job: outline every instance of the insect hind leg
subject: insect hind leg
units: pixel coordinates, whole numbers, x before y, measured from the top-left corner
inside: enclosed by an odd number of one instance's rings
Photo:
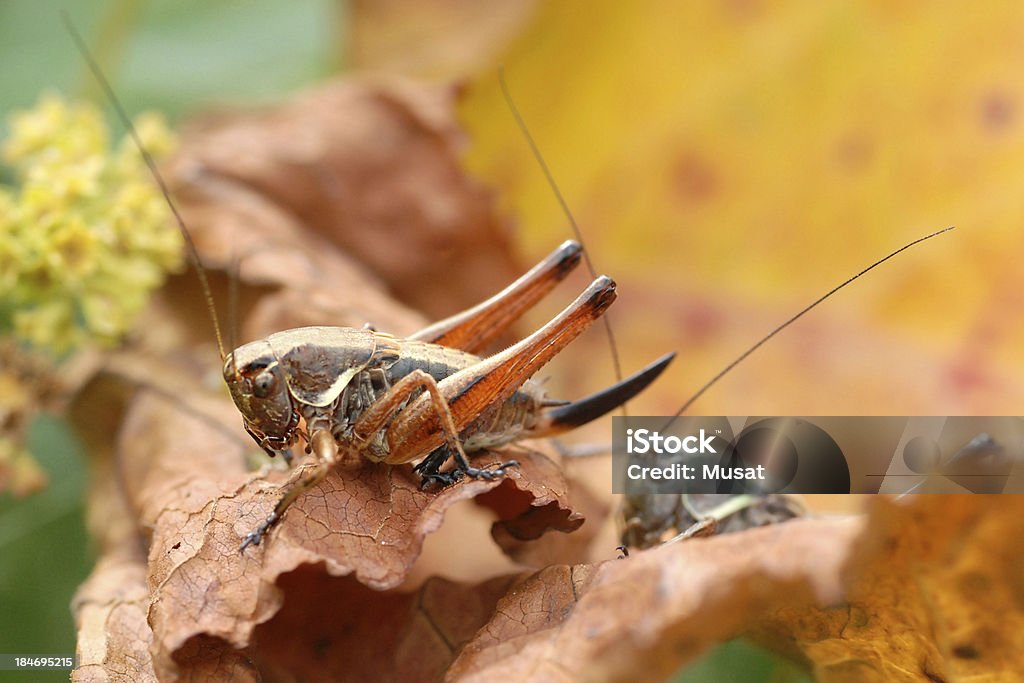
[[[443,486],[450,485],[463,476],[479,479],[493,479],[504,476],[506,468],[517,465],[516,460],[503,463],[496,469],[482,469],[471,467],[459,438],[459,429],[449,404],[434,378],[423,370],[417,369],[396,382],[388,391],[367,409],[353,427],[353,433],[364,445],[369,443],[369,436],[383,428],[393,419],[400,421],[408,399],[421,389],[429,400],[428,410],[417,419],[416,424],[421,426],[433,416],[439,424],[440,431],[427,428],[428,438],[445,439],[442,443],[431,451],[415,470],[422,475],[421,489],[436,481]],[[414,461],[421,440],[400,439],[392,445],[394,460],[384,460],[390,464]],[[441,468],[450,457],[454,459],[455,469],[449,472],[440,472]]]
[[[474,479],[495,480],[504,476],[508,468],[519,466],[518,460],[510,460],[485,468],[476,468],[471,466],[468,461],[462,454],[446,445],[434,450],[422,461],[413,470],[421,476],[420,489],[425,490],[433,483],[437,483],[442,488],[452,485],[464,477]],[[449,458],[453,458],[455,465],[454,469],[442,472],[440,468],[447,462]]]

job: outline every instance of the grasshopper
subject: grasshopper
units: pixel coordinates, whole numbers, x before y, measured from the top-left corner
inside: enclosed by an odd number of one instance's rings
[[[497,479],[518,464],[513,459],[488,470],[472,467],[466,454],[523,439],[554,435],[593,420],[632,398],[659,376],[676,354],[670,353],[610,387],[576,402],[551,401],[530,377],[603,314],[615,299],[615,283],[606,276],[597,277],[572,304],[531,336],[486,359],[476,355],[580,263],[581,246],[569,240],[510,286],[476,307],[439,322],[405,339],[369,329],[310,327],[288,330],[240,347],[226,356],[223,375],[249,435],[270,455],[284,454],[301,436],[315,456],[315,466],[301,470],[286,484],[281,498],[270,516],[243,540],[242,547],[256,545],[299,494],[320,482],[344,454],[393,465],[415,462],[423,488],[434,482],[446,487],[462,478]],[[455,463],[451,471],[441,469],[450,459]]]
[[[611,387],[576,402],[550,400],[532,376],[607,310],[616,297],[616,285],[608,276],[597,277],[573,302],[542,328],[506,350],[484,359],[477,355],[579,265],[583,249],[576,241],[567,242],[504,290],[475,307],[434,324],[405,339],[367,328],[305,327],[279,332],[226,353],[211,291],[198,252],[164,180],[109,83],[82,39],[65,15],[65,23],[83,57],[140,152],[176,220],[205,296],[223,364],[223,378],[243,420],[244,429],[269,456],[281,455],[291,464],[291,447],[301,439],[315,460],[312,466],[298,468],[281,489],[281,495],[269,517],[243,539],[240,550],[258,544],[301,493],[317,485],[343,457],[360,457],[390,465],[414,463],[423,488],[435,483],[445,487],[463,478],[495,480],[519,463],[511,459],[492,468],[473,468],[467,454],[524,439],[556,434],[591,421],[629,400],[658,377],[675,355],[668,354]],[[442,470],[450,459],[454,468]]]

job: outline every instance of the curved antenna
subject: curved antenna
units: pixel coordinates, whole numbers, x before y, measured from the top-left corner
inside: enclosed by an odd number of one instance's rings
[[[843,288],[868,272],[902,252],[920,243],[954,229],[953,225],[914,240],[873,263],[828,291],[767,334],[732,361],[707,382],[684,403],[669,420],[663,428],[665,430],[711,387],[715,384],[734,368],[772,338]]]
[[[582,232],[577,223],[546,162],[513,100],[505,78],[504,67],[500,66],[498,72],[498,78],[503,96],[520,130],[527,142],[535,159],[543,171],[544,175],[572,229],[577,240],[583,247],[583,258],[592,280],[597,279],[598,275],[589,254]],[[609,316],[606,312],[602,318],[608,340],[617,382],[621,382],[623,378],[618,348]],[[621,407],[624,414],[626,414],[626,406],[624,402]]]
[[[233,350],[238,349],[239,311],[239,289],[241,261],[236,251],[233,256],[228,284],[228,328],[229,336],[228,340],[230,347],[233,351],[231,357],[231,364],[232,376],[237,379],[239,378],[236,355]]]
[[[218,348],[222,361],[227,359],[221,331],[210,287],[195,244],[176,205],[172,199],[169,190],[152,157],[144,145],[135,127],[82,37],[71,21],[67,12],[62,10],[61,17],[78,50],[125,128],[133,140],[170,210],[184,239],[188,256],[196,270],[206,301],[207,307],[213,326]]]

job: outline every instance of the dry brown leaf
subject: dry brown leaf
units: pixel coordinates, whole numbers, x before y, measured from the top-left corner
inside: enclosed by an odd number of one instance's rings
[[[1017,540],[1024,537],[1024,502],[1016,496],[940,495],[914,497],[902,503],[879,498],[875,501],[866,532],[846,573],[849,585],[846,607],[829,611],[790,609],[781,612],[756,630],[759,638],[792,656],[809,661],[818,680],[825,682],[1017,680],[1024,669],[1024,568]]]
[[[195,218],[215,232],[202,238],[217,245],[210,255],[225,264],[230,258],[232,244],[248,261],[252,252],[249,236],[253,224],[272,219],[300,224],[303,231],[276,232],[275,243],[256,268],[267,281],[278,282],[293,262],[277,253],[276,246],[317,249],[314,233],[340,246],[353,260],[385,282],[394,297],[433,318],[453,313],[492,295],[521,273],[511,253],[508,227],[495,215],[492,194],[463,171],[459,160],[464,137],[455,122],[453,87],[422,87],[397,78],[337,81],[275,109],[209,117],[190,128],[175,173],[176,185],[188,191],[189,204],[214,215]],[[338,290],[320,288],[321,295],[338,295]],[[314,273],[318,278],[329,274],[321,268]],[[237,205],[225,211],[225,200]]]
[[[254,635],[254,650],[261,669],[272,679],[315,681],[365,681],[370,680],[419,681],[440,680],[459,650],[491,616],[495,605],[517,577],[498,577],[472,586],[432,578],[417,593],[375,592],[349,578],[330,578],[318,568],[307,566],[282,578],[280,585],[290,599],[273,620],[259,626]]]
[[[858,521],[801,521],[736,535],[666,546],[629,558],[595,565],[551,566],[535,573],[500,577],[469,585],[433,578],[414,593],[372,590],[351,576],[331,577],[321,565],[304,565],[280,577],[276,585],[288,598],[273,618],[255,627],[250,652],[259,671],[270,680],[338,681],[343,680],[659,680],[710,644],[738,633],[754,618],[777,605],[835,601],[839,593],[839,570],[847,548],[860,527]],[[822,538],[832,539],[832,551],[818,551]],[[805,557],[814,550],[821,561],[811,567]]]
[[[72,608],[76,615],[78,631],[78,668],[75,672],[75,681],[155,681],[155,674],[149,650],[152,639],[152,632],[146,620],[146,612],[149,601],[145,581],[145,557],[131,557],[119,558],[108,554],[98,562],[87,582],[78,590]]]
[[[741,533],[666,545],[624,559],[592,565],[548,567],[513,587],[498,603],[493,617],[465,647],[449,671],[448,680],[659,681],[712,644],[739,634],[753,618],[781,605],[834,603],[842,595],[838,577],[849,545],[861,528],[857,519],[838,520],[803,520]]]
[[[567,476],[573,508],[588,522],[569,536],[561,534],[547,534],[539,537],[535,534],[525,534],[520,530],[503,523],[492,526],[492,535],[495,541],[509,556],[522,565],[537,568],[555,564],[574,564],[588,559],[595,544],[602,543],[605,539],[599,537],[603,521],[618,512],[614,507],[614,500],[606,496],[600,497],[590,490],[577,479]],[[613,549],[616,543],[610,542],[603,546],[603,552],[599,551],[598,559],[608,559],[614,556]],[[487,505],[493,496],[503,491],[487,492],[477,500]],[[538,518],[543,512],[536,509],[530,516]]]
[[[117,429],[130,393],[129,387],[113,378],[99,376],[86,384],[71,407],[71,416],[91,454],[92,475],[88,503],[87,525],[101,556],[89,577],[76,593],[72,606],[78,630],[78,667],[74,674],[75,681],[153,681],[155,676],[149,649],[153,634],[146,620],[149,598],[146,582],[146,562],[144,544],[130,512],[117,473],[113,448],[109,435]]]

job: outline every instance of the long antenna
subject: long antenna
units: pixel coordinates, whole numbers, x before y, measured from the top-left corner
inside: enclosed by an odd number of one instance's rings
[[[168,188],[152,157],[143,143],[135,127],[82,37],[75,27],[66,11],[62,10],[61,16],[66,28],[87,65],[101,87],[121,122],[133,140],[159,189],[171,211],[185,242],[188,255],[197,272],[214,330],[218,348],[222,362],[226,357],[224,343],[209,283],[195,244],[175,203],[172,199]]]
[[[712,386],[739,364],[772,338],[843,288],[875,268],[904,251],[918,244],[954,229],[954,225],[914,240],[873,263],[836,286],[775,328],[732,361],[707,382],[683,404],[669,420],[663,429],[666,429]]]
[[[525,122],[513,100],[506,80],[503,65],[498,72],[499,83],[506,102],[519,128],[527,142],[532,152],[570,225],[578,242],[583,246],[583,258],[592,279],[596,279],[598,275],[589,254],[582,232],[577,223],[547,164]],[[617,344],[609,316],[607,312],[602,318],[610,348],[616,380],[621,383],[623,377]],[[625,404],[621,407],[625,414]]]
[[[236,252],[232,259],[228,293],[228,328],[229,336],[228,341],[231,348],[236,350],[238,342],[239,318],[239,289],[241,261]],[[239,378],[236,354],[232,353],[231,360],[232,377]]]

